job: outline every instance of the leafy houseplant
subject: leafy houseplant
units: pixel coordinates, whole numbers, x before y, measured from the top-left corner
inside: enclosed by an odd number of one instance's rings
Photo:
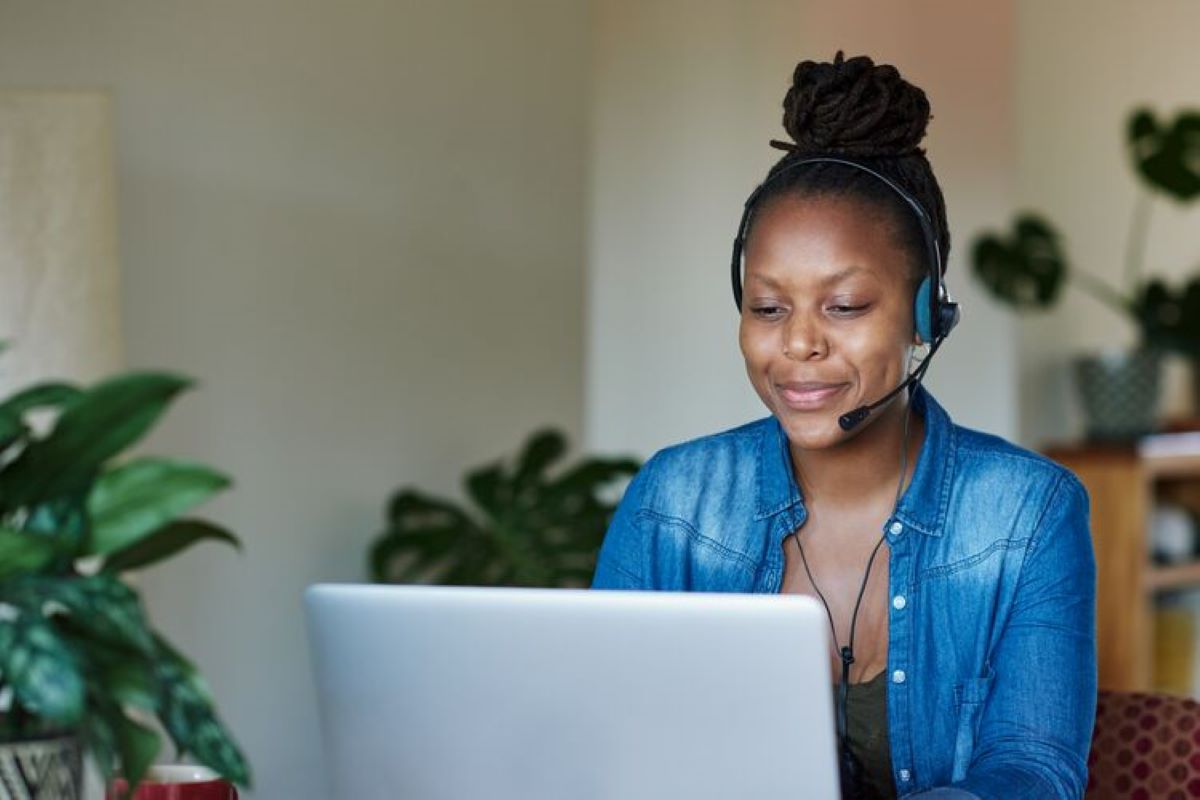
[[[1189,358],[1197,378],[1197,394],[1200,401],[1200,267],[1181,285],[1174,287],[1159,279],[1145,279],[1144,264],[1150,205],[1154,192],[1186,205],[1200,197],[1200,110],[1182,111],[1170,125],[1160,123],[1149,109],[1133,111],[1127,123],[1127,144],[1133,167],[1147,189],[1134,212],[1128,244],[1123,287],[1117,287],[1089,272],[1069,266],[1058,234],[1047,220],[1031,213],[1018,215],[1008,236],[988,232],[976,238],[971,248],[974,273],[994,297],[1019,309],[1046,309],[1055,304],[1068,277],[1089,294],[1130,319],[1140,330],[1142,347],[1156,363],[1155,353],[1174,352]]]
[[[463,486],[478,508],[471,511],[408,487],[395,493],[387,507],[387,528],[374,542],[369,557],[371,578],[380,582],[429,582],[456,585],[501,585],[554,587],[585,586],[590,582],[597,553],[616,505],[604,501],[599,493],[614,480],[635,474],[641,465],[633,459],[586,459],[550,478],[545,472],[566,450],[565,436],[554,429],[544,429],[533,433],[510,468],[502,461],[476,468],[466,475]]]
[[[120,773],[134,786],[159,753],[161,742],[155,723],[161,723],[177,748],[243,786],[250,782],[249,766],[214,712],[212,697],[194,666],[150,626],[137,593],[121,575],[169,557],[200,540],[216,540],[240,546],[234,535],[206,521],[177,517],[230,484],[226,477],[203,465],[149,457],[116,462],[115,457],[143,436],[190,381],[163,373],[128,373],[84,389],[62,383],[40,384],[0,401],[0,755],[57,735],[79,742],[92,753],[107,782]],[[63,785],[55,796],[78,797],[79,751],[76,746],[74,788]],[[28,786],[29,796],[44,796]]]

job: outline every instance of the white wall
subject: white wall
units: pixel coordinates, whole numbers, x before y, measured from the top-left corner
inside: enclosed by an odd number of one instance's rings
[[[174,368],[199,378],[202,386],[173,412],[151,444],[153,450],[209,461],[236,477],[235,491],[205,510],[244,536],[244,556],[208,545],[144,576],[152,619],[200,663],[258,775],[256,798],[323,798],[315,713],[300,608],[301,588],[318,579],[361,579],[367,544],[380,527],[383,502],[402,483],[452,495],[465,468],[513,450],[536,424],[558,423],[577,439],[582,426],[581,309],[587,12],[582,2],[355,2],[109,0],[103,3],[0,1],[0,88],[100,87],[115,99],[126,354],[130,366]]]
[[[593,32],[593,102],[588,224],[587,436],[593,446],[649,453],[664,445],[764,416],[767,412],[749,386],[736,340],[737,317],[729,285],[729,252],[743,201],[780,153],[767,146],[770,138],[784,138],[780,108],[796,62],[803,59],[829,60],[839,48],[895,65],[930,96],[934,117],[925,143],[947,200],[952,239],[948,284],[964,305],[964,321],[938,355],[927,382],[959,422],[1009,436],[1017,435],[1016,348],[1015,320],[985,299],[967,276],[966,243],[971,233],[1012,206],[1015,135],[1013,124],[1013,11],[1008,1],[965,4],[941,0],[888,4],[859,0],[839,4],[725,0],[704,4],[702,14],[687,0],[596,0]]]
[[[1017,5],[1017,70],[1019,149],[1019,205],[1042,212],[1061,230],[1072,263],[1120,283],[1131,215],[1142,190],[1126,157],[1124,131],[1128,112],[1145,103],[1170,119],[1184,107],[1200,107],[1200,54],[1193,39],[1200,28],[1200,4],[1186,0],[1167,0],[1137,5],[1112,0],[1056,2],[1021,1]],[[1063,303],[1049,315],[1032,317],[1021,328],[1022,413],[1024,438],[1033,441],[1070,439],[1083,430],[1068,369],[1068,358],[1081,352],[1134,343],[1136,330],[1123,318],[1077,290],[1068,290]],[[1184,208],[1160,198],[1153,203],[1147,263],[1151,271],[1177,279],[1200,268],[1200,203]],[[1182,370],[1174,369],[1165,408],[1182,410],[1187,401]]]

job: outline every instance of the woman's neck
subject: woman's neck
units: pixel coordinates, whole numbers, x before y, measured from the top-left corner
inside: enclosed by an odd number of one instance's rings
[[[904,416],[910,413],[904,487],[911,481],[925,435],[924,418],[914,410],[910,412],[910,397],[902,395],[878,412],[878,416],[858,435],[837,446],[818,450],[801,450],[793,444],[789,445],[798,483],[808,506],[818,503],[825,508],[860,507],[865,502],[886,502],[890,509],[900,479],[902,443],[905,439]]]

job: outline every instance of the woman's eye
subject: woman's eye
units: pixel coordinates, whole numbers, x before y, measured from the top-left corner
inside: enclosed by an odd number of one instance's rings
[[[860,313],[868,307],[866,304],[860,305],[835,304],[828,307],[829,311],[836,315],[848,316]]]
[[[762,317],[771,317],[776,315],[782,311],[781,307],[775,306],[764,306],[760,307],[752,308],[752,312],[755,316]]]

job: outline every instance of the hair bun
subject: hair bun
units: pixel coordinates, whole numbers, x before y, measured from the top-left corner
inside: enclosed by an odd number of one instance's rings
[[[796,144],[782,146],[797,153],[837,153],[852,156],[894,156],[924,153],[918,146],[925,135],[930,116],[930,107],[924,91],[903,79],[894,65],[877,65],[866,55],[843,60],[843,52],[839,50],[833,62],[803,61],[795,67],[792,84],[784,100],[783,126]]]

